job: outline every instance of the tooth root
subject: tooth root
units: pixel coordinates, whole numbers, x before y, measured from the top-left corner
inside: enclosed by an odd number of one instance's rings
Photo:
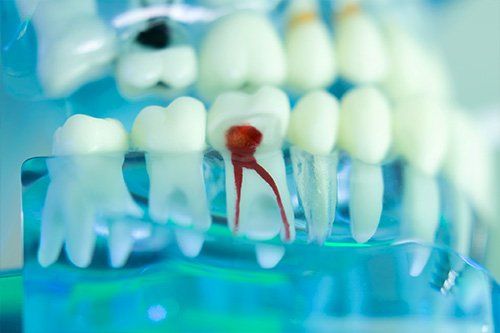
[[[432,248],[428,247],[422,247],[415,248],[412,252],[408,254],[408,259],[410,268],[409,269],[409,274],[413,277],[417,277],[421,275],[427,265],[432,253]]]
[[[110,259],[110,263],[112,267],[117,268],[124,266],[130,255],[132,251],[134,243],[133,232],[133,226],[129,225],[128,221],[113,221],[110,226],[108,239]]]
[[[186,257],[193,258],[197,257],[201,251],[205,238],[203,233],[191,230],[178,229],[175,230],[175,234],[178,246],[181,251]]]
[[[471,206],[467,200],[465,195],[455,188],[453,195],[453,221],[453,249],[463,256],[468,256],[469,254],[471,243],[472,227],[473,219]]]
[[[258,263],[261,268],[267,269],[271,269],[275,267],[279,263],[283,257],[285,253],[285,247],[281,246],[266,244],[256,244],[255,248],[256,252],[256,258]]]
[[[384,187],[382,169],[380,166],[367,164],[360,161],[352,160],[350,179],[350,201],[349,205],[351,222],[351,232],[354,239],[359,243],[367,242],[376,232],[381,216],[383,205],[383,197]]]

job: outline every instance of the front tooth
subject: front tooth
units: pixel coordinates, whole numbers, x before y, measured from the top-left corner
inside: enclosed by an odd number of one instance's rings
[[[37,71],[40,82],[47,96],[57,98],[67,96],[84,84],[101,76],[114,58],[116,53],[116,39],[114,33],[98,17],[94,0],[71,0],[67,1],[42,1],[38,3],[32,18],[37,37],[38,51],[38,60]],[[22,11],[30,6],[31,0],[17,0],[18,7]]]
[[[147,152],[146,158],[147,168],[150,179],[149,204],[149,215],[155,222],[164,223],[170,218],[176,223],[185,226],[194,226],[199,229],[205,230],[209,228],[211,223],[210,214],[208,208],[202,167],[205,144],[206,111],[202,103],[194,98],[186,97],[180,97],[175,100],[166,108],[151,106],[143,109],[134,122],[131,136],[134,147]]]
[[[290,14],[290,20],[285,40],[285,45],[287,58],[288,76],[288,81],[292,87],[300,91],[305,91],[327,87],[333,82],[336,74],[335,69],[332,39],[325,24],[318,17],[318,5],[316,0],[299,0],[291,3]]]
[[[279,263],[283,257],[285,253],[285,249],[283,246],[266,244],[256,244],[255,248],[257,261],[260,267],[266,269],[271,269],[275,267]]]
[[[53,155],[68,155],[54,158],[48,161],[49,174],[51,179],[42,216],[42,227],[39,254],[40,263],[45,266],[49,265],[57,259],[58,251],[53,249],[60,248],[61,234],[63,232],[66,245],[66,251],[71,261],[79,267],[87,267],[91,260],[95,239],[94,228],[98,218],[112,219],[124,215],[141,218],[142,213],[129,194],[121,172],[125,152],[128,148],[126,132],[118,121],[110,119],[99,119],[81,115],[75,115],[68,119],[65,124],[54,133]],[[49,245],[53,238],[57,244],[52,249]],[[107,155],[92,155],[98,153],[107,153]]]
[[[353,90],[346,94],[341,101],[340,124],[339,145],[352,156],[352,166],[350,174],[350,199],[351,231],[355,240],[359,242],[365,242],[371,238],[376,231],[380,218],[382,210],[384,187],[381,166],[379,165],[388,151],[391,141],[391,122],[388,102],[384,96],[374,88],[366,87]]]
[[[285,79],[286,69],[284,51],[278,35],[274,28],[265,15],[254,12],[241,12],[220,18],[204,38],[200,54],[200,74],[199,87],[202,94],[208,98],[213,98],[222,92],[230,90],[251,89],[264,85],[279,85]]]
[[[321,244],[329,234],[334,219],[337,199],[337,172],[338,153],[331,154],[336,142],[337,136],[339,107],[336,98],[323,91],[314,91],[301,98],[292,113],[288,133],[288,137],[291,143],[303,150],[292,149],[291,153],[295,178],[308,225],[308,235],[310,241],[315,241]]]
[[[346,79],[355,83],[373,83],[378,82],[385,77],[388,66],[388,61],[385,47],[381,33],[375,22],[367,15],[361,11],[357,4],[350,3],[346,5],[340,12],[336,21],[335,29],[336,35],[336,45],[339,74],[346,78]]]
[[[234,233],[240,233],[252,239],[261,240],[273,238],[281,231],[282,238],[287,242],[295,238],[294,217],[286,182],[286,170],[281,146],[286,132],[290,110],[288,98],[285,93],[278,89],[269,87],[264,87],[252,95],[240,92],[231,92],[220,95],[213,104],[208,116],[208,139],[210,144],[222,154],[225,163],[227,215],[229,226]]]

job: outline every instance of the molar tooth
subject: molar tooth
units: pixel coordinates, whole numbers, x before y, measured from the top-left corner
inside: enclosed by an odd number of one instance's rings
[[[382,210],[384,186],[381,166],[379,165],[387,153],[391,142],[391,123],[389,106],[385,97],[374,88],[367,87],[356,89],[347,93],[341,101],[340,124],[339,145],[352,156],[352,166],[350,174],[350,197],[351,231],[355,240],[359,242],[365,242],[371,238],[376,231]]]
[[[170,218],[176,223],[185,226],[193,226],[204,231],[210,227],[211,221],[207,203],[202,167],[205,141],[206,112],[202,103],[191,97],[180,97],[175,100],[166,108],[151,106],[143,109],[137,117],[133,126],[131,137],[135,147],[147,152],[146,159],[148,173],[150,178],[149,209],[150,216],[155,222],[164,223]]]
[[[263,240],[273,238],[281,231],[282,238],[287,242],[295,238],[294,218],[286,181],[286,170],[281,145],[286,132],[290,110],[288,96],[277,88],[265,87],[252,95],[240,92],[229,92],[220,95],[213,104],[208,116],[208,139],[211,145],[221,153],[224,159],[226,174],[226,192],[228,224],[234,233],[240,233],[256,240]]]
[[[279,263],[283,257],[285,253],[285,247],[277,245],[263,244],[260,243],[255,245],[256,255],[257,261],[260,267],[266,269],[271,269],[275,267]]]
[[[279,36],[265,15],[255,12],[248,11],[228,15],[219,19],[210,30],[203,41],[200,53],[200,74],[199,87],[202,94],[210,99],[222,92],[230,90],[251,89],[264,85],[278,85],[284,81],[286,74],[286,64],[284,52]]]
[[[322,244],[329,235],[335,214],[337,195],[337,172],[338,153],[331,154],[336,142],[338,125],[339,107],[336,98],[323,91],[314,91],[301,98],[292,113],[288,133],[288,137],[291,143],[304,150],[302,151],[292,148],[291,153],[295,178],[308,224],[308,232],[309,240]]]

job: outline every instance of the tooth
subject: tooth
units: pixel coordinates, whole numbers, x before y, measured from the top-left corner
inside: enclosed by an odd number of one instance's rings
[[[473,215],[470,205],[464,193],[454,188],[451,195],[452,209],[452,224],[451,228],[452,234],[452,246],[455,251],[460,254],[468,257],[470,253],[472,235]]]
[[[204,237],[203,233],[190,230],[179,229],[175,230],[175,234],[177,241],[178,246],[181,251],[186,257],[193,258],[197,257],[201,251],[204,241]]]
[[[220,18],[204,38],[200,54],[200,72],[199,89],[202,94],[210,99],[225,91],[244,89],[253,89],[263,85],[279,85],[284,81],[286,74],[286,62],[283,47],[276,31],[265,15],[255,12],[240,12]]]
[[[196,227],[197,229],[206,230],[210,227],[211,220],[208,208],[202,166],[205,143],[206,112],[203,104],[194,98],[186,97],[176,98],[167,108],[152,106],[143,109],[137,117],[133,126],[131,137],[134,146],[147,152],[146,160],[148,173],[150,178],[149,205],[149,215],[156,222],[165,223],[169,218],[179,225]]]
[[[69,118],[64,125],[57,130],[54,135],[53,152],[57,157],[48,161],[49,174],[51,179],[42,215],[42,229],[38,257],[42,266],[48,266],[56,260],[61,246],[61,232],[65,241],[68,257],[76,266],[85,267],[89,265],[91,260],[95,241],[94,227],[97,219],[128,215],[132,217],[141,217],[142,213],[129,194],[121,170],[124,158],[124,153],[128,148],[127,135],[120,122],[110,119],[99,119],[81,115],[76,115]],[[53,247],[48,245],[54,241]]]
[[[37,37],[38,53],[38,60],[37,71],[40,82],[47,96],[53,98],[57,98],[67,96],[87,82],[94,80],[102,76],[116,55],[116,39],[112,30],[103,23],[97,14],[95,0],[69,0],[67,1],[39,1],[33,14],[32,21],[34,25]],[[21,12],[29,11],[31,0],[16,0]]]
[[[350,202],[349,206],[351,218],[351,231],[354,239],[358,242],[365,242],[371,238],[376,231],[382,210],[384,186],[380,164],[387,153],[391,142],[391,122],[388,101],[378,90],[368,87],[352,90],[344,96],[341,102],[340,122],[339,145],[350,154],[352,161],[352,166],[350,174]]]
[[[222,154],[225,163],[226,177],[226,196],[228,224],[235,234],[241,234],[256,240],[263,240],[273,238],[281,231],[281,237],[286,241],[291,241],[295,238],[294,217],[286,181],[286,170],[281,145],[287,129],[290,109],[287,95],[278,88],[264,87],[252,95],[241,92],[230,92],[222,94],[216,99],[209,112],[208,119],[208,139],[210,144]]]
[[[256,244],[256,255],[257,261],[260,267],[266,269],[271,269],[275,267],[279,263],[283,257],[285,253],[285,248],[282,246],[266,244]]]
[[[108,243],[109,241],[110,262],[112,267],[117,268],[124,266],[133,249],[134,241],[133,232],[133,228],[128,221],[116,221],[110,225],[109,230],[109,236]]]
[[[292,87],[300,91],[306,91],[326,87],[333,83],[336,74],[335,69],[332,39],[325,24],[318,16],[318,4],[316,0],[300,0],[291,2],[289,26],[286,33],[285,44],[287,58],[288,74],[288,81]]]
[[[322,244],[329,235],[335,215],[337,196],[337,172],[338,153],[331,153],[335,145],[337,137],[339,107],[336,98],[324,91],[316,91],[308,94],[299,100],[291,115],[288,135],[289,141],[300,149],[292,148],[291,153],[295,178],[308,225],[308,233],[309,241],[315,241]]]

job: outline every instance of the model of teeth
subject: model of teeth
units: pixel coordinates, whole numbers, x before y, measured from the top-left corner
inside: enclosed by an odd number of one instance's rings
[[[130,253],[134,239],[131,235],[132,231],[128,229],[127,218],[142,218],[142,212],[130,196],[122,175],[122,166],[125,152],[128,148],[127,134],[119,122],[111,119],[98,119],[83,115],[74,115],[54,133],[53,154],[59,157],[47,161],[51,181],[43,210],[38,260],[43,267],[55,263],[64,242],[67,255],[73,264],[83,268],[90,264],[94,248],[96,223],[103,221],[112,223],[115,227],[110,229],[110,250],[111,264],[116,267],[124,264]]]
[[[381,81],[385,77],[388,66],[388,58],[386,52],[386,48],[381,33],[376,24],[369,16],[362,12],[357,3],[350,1],[340,11],[335,25],[336,39],[337,61],[339,74],[348,80],[357,83],[372,83]]]
[[[337,170],[338,154],[331,153],[335,145],[337,137],[339,107],[336,98],[324,91],[316,91],[308,94],[300,99],[292,113],[288,133],[289,141],[302,150],[292,149],[292,158],[295,178],[308,225],[308,236],[310,241],[315,241],[322,244],[330,233],[335,214],[337,195]]]
[[[221,95],[216,99],[209,112],[208,119],[208,139],[210,144],[221,153],[224,159],[226,176],[227,217],[230,228],[235,234],[241,234],[255,240],[264,240],[273,238],[281,232],[281,236],[284,241],[291,241],[295,238],[294,217],[286,182],[286,173],[283,155],[281,148],[288,124],[290,109],[288,98],[285,93],[276,88],[264,87],[252,95],[241,92],[228,92]]]
[[[335,69],[332,39],[325,24],[321,20],[318,16],[318,3],[314,0],[300,0],[291,2],[289,12],[289,19],[285,42],[288,71],[288,82],[295,89],[299,91],[306,91],[326,87],[333,83],[336,74]]]
[[[166,223],[169,219],[179,225],[186,227],[193,227],[200,231],[205,231],[210,227],[211,221],[207,203],[202,167],[205,144],[206,111],[204,105],[199,101],[190,97],[181,97],[174,100],[168,107],[150,106],[142,110],[135,120],[132,130],[131,137],[134,147],[147,152],[146,159],[147,168],[150,179],[149,204],[149,216],[158,223]],[[179,242],[185,239],[191,243],[192,239],[199,241],[199,237],[191,237],[183,231],[178,237]],[[190,250],[190,256],[197,255]],[[181,245],[181,249],[186,249]]]
[[[175,93],[193,84],[197,78],[197,61],[194,49],[188,45],[171,45],[173,39],[170,26],[164,21],[151,21],[136,37],[127,50],[118,60],[117,69],[117,79],[121,92],[128,97],[132,97],[144,94],[158,93],[162,94]]]
[[[384,188],[381,163],[391,145],[391,122],[389,105],[387,100],[378,90],[368,87],[354,89],[346,94],[341,101],[340,124],[339,145],[350,154],[352,161],[350,175],[350,203],[351,231],[354,239],[358,242],[367,242],[376,231],[380,218],[382,210]]]
[[[205,37],[200,52],[200,71],[199,90],[207,99],[212,99],[222,92],[230,90],[253,90],[264,85],[280,85],[286,77],[286,64],[284,52],[279,36],[266,16],[257,12],[244,11],[222,17],[214,25]]]
[[[67,96],[84,84],[103,75],[116,54],[115,34],[99,18],[96,12],[96,5],[93,0],[57,0],[55,1],[39,1],[33,13],[32,21],[37,35],[38,54],[37,75],[46,95],[52,98],[58,98]],[[17,5],[22,16],[28,17],[33,10],[33,0],[17,0]]]

